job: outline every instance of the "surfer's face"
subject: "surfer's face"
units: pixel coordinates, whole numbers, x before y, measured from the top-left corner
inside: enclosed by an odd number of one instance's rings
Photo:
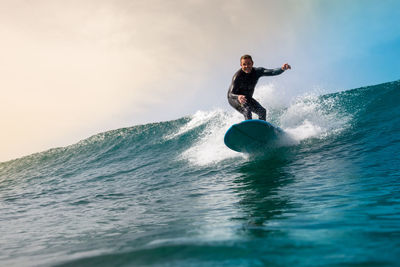
[[[240,63],[242,70],[246,73],[250,73],[252,69],[253,65],[253,61],[252,60],[247,58],[248,59],[242,59],[241,61],[241,65]]]

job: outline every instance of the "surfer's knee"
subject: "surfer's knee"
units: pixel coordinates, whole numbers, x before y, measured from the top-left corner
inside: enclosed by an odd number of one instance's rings
[[[252,119],[252,113],[249,109],[245,109],[242,113],[244,116],[246,120],[248,120]]]
[[[264,120],[265,122],[266,118],[266,112],[267,112],[265,108],[258,104],[254,109],[254,111],[258,116],[260,120]]]

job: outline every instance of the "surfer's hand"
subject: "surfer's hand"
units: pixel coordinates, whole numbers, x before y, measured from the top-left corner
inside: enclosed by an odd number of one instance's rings
[[[244,95],[240,95],[238,96],[238,100],[241,104],[245,104],[247,101],[246,97]]]
[[[282,68],[280,69],[285,70],[291,69],[291,66],[287,63],[285,63],[282,67]]]

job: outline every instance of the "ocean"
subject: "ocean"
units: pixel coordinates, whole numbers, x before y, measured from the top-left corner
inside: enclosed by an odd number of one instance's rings
[[[241,113],[223,110],[199,111],[192,115],[175,120],[134,126],[101,133],[69,146],[51,149],[0,164],[0,266],[400,266],[400,81],[387,83],[328,94],[299,96],[286,105],[269,105],[267,120],[280,127],[290,136],[290,140],[279,147],[262,155],[252,156],[234,152],[225,147],[223,140],[225,131],[233,124],[242,121]]]

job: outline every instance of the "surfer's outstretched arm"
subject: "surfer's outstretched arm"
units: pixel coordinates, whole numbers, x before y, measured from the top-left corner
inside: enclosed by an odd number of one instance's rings
[[[262,68],[258,68],[259,74],[261,76],[273,76],[278,75],[284,72],[285,71],[281,68],[269,69]]]
[[[257,68],[257,69],[259,72],[260,76],[273,76],[281,74],[286,70],[291,69],[291,66],[289,64],[285,63],[281,68],[270,69],[262,68]]]

